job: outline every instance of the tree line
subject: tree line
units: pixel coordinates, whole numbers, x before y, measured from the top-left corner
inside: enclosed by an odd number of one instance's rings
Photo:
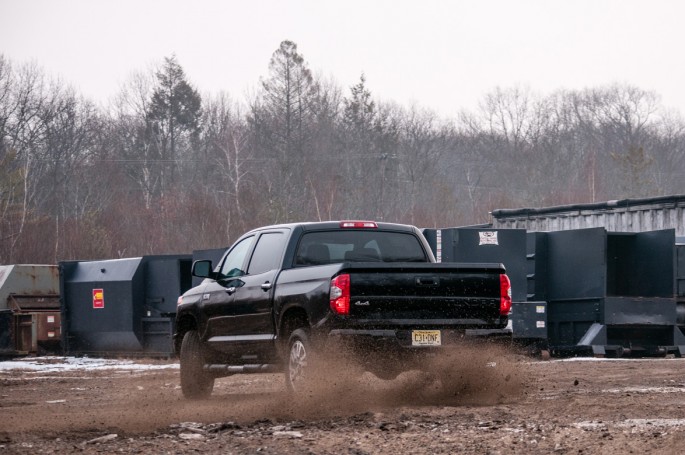
[[[225,246],[250,227],[303,220],[370,219],[414,224],[423,227],[448,227],[489,222],[488,212],[496,208],[529,207],[683,193],[681,178],[685,145],[685,123],[679,114],[664,109],[657,93],[619,84],[581,90],[563,90],[543,96],[525,87],[497,88],[483,96],[479,107],[448,120],[419,105],[404,106],[374,97],[363,73],[353,87],[341,88],[332,78],[315,75],[294,42],[285,41],[275,50],[254,94],[241,101],[224,92],[202,94],[193,86],[176,56],[167,57],[155,71],[136,73],[106,107],[97,106],[63,82],[49,78],[36,64],[16,64],[0,54],[0,263],[52,263],[69,259],[95,259],[173,253]]]

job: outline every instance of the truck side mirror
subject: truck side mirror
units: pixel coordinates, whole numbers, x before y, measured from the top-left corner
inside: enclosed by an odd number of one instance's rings
[[[212,260],[198,260],[193,262],[191,270],[191,274],[196,277],[203,278],[208,278],[213,276],[212,267]]]

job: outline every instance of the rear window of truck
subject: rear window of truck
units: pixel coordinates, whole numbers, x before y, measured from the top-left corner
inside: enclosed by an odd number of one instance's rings
[[[305,233],[300,240],[295,257],[295,266],[304,266],[348,262],[428,262],[428,258],[418,238],[414,235],[406,233],[389,232],[374,230],[337,230]]]

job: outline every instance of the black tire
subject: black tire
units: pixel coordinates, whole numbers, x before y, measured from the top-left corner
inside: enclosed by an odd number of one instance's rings
[[[311,387],[314,374],[315,356],[313,351],[308,332],[302,328],[298,328],[291,333],[288,341],[286,355],[285,376],[286,386],[289,392],[300,394],[309,391]]]
[[[190,330],[184,334],[181,346],[180,357],[180,371],[181,387],[184,397],[192,399],[208,398],[212,392],[214,384],[214,377],[209,374],[203,369],[205,361],[202,345],[198,333],[194,330]]]

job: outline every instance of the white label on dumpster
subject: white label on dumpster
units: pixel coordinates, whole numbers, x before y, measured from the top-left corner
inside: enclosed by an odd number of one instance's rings
[[[545,313],[545,307],[543,306],[536,306],[536,313]]]
[[[479,232],[479,245],[498,245],[498,233],[495,231],[485,231],[483,232]]]
[[[545,322],[543,321],[536,321],[536,327],[539,328],[545,328]]]
[[[47,323],[54,323],[55,321],[55,320],[54,316],[47,316]]]

